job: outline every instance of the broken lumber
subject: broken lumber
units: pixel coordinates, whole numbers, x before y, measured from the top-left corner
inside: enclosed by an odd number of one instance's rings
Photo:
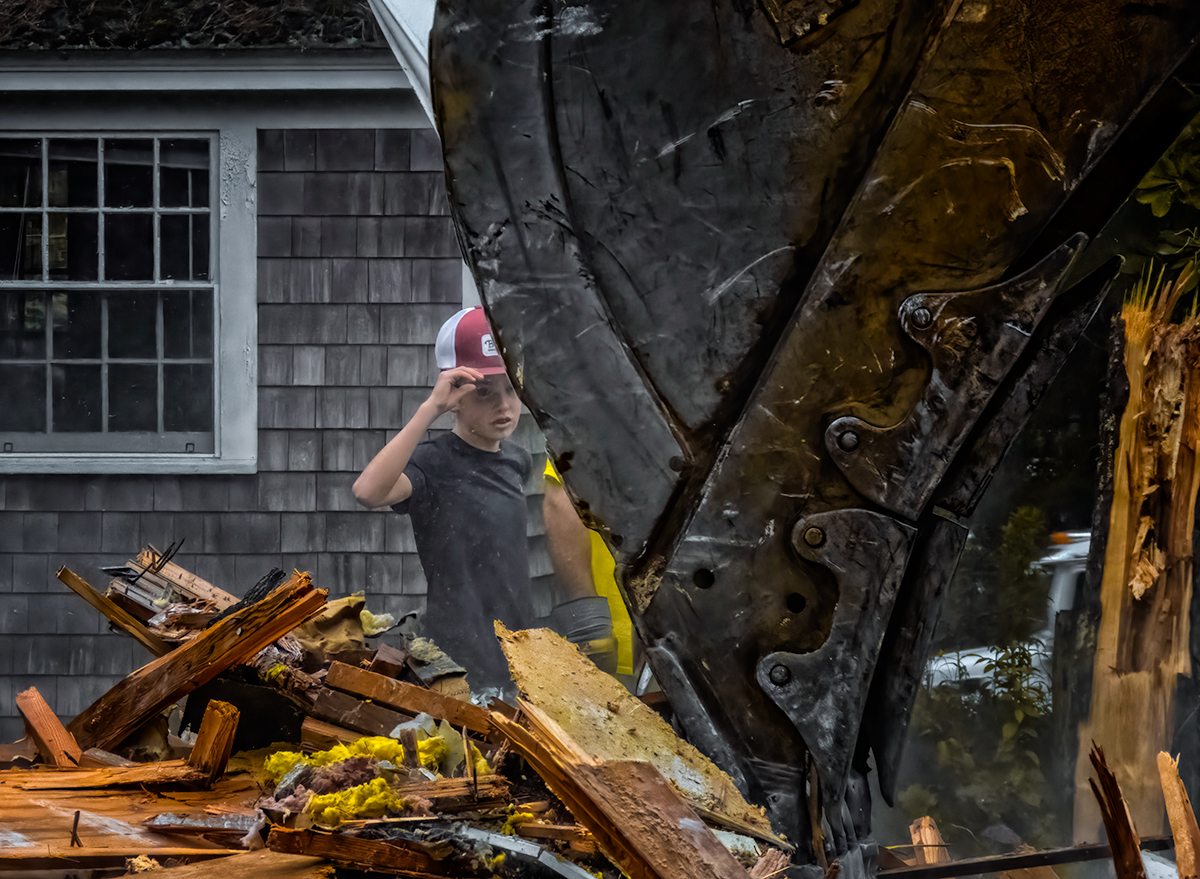
[[[439,721],[444,720],[459,728],[465,726],[473,732],[488,735],[493,731],[485,709],[470,703],[340,662],[335,661],[331,665],[324,681],[325,686],[367,699],[413,716],[424,713]]]
[[[525,717],[526,726],[493,712],[492,723],[535,770],[581,824],[589,830],[609,858],[628,875],[650,879],[746,879],[747,873],[654,766],[642,761],[599,761],[584,753],[551,717],[523,699],[518,703]]]
[[[1146,879],[1146,872],[1140,853],[1141,842],[1133,822],[1130,811],[1117,780],[1107,765],[1102,748],[1094,743],[1089,756],[1099,780],[1089,778],[1089,783],[1098,802],[1106,833],[1111,849],[1117,879]]]
[[[342,692],[323,687],[318,694],[316,702],[310,710],[313,715],[334,725],[353,730],[365,735],[378,736],[390,736],[397,725],[407,722],[412,718],[379,705],[364,701]]]
[[[917,864],[933,864],[949,862],[950,858],[946,844],[940,833],[934,820],[929,816],[924,816],[913,821],[909,828]]]
[[[368,840],[342,834],[335,834],[310,830],[289,830],[273,825],[267,841],[268,850],[288,854],[321,857],[342,866],[363,870],[378,870],[419,877],[448,875],[441,861],[412,844],[407,846],[400,840]]]
[[[217,623],[192,640],[134,672],[103,695],[67,726],[82,747],[111,748],[157,712],[211,680],[227,668],[247,661],[264,648],[299,624],[319,613],[324,606],[326,592],[313,588],[309,575],[297,573],[259,602],[239,610]]]
[[[151,546],[142,550],[134,561],[130,563],[132,567],[139,568],[144,572],[143,579],[148,577],[167,582],[183,599],[209,605],[219,611],[226,609],[239,601],[236,597],[169,560],[163,561],[161,553]]]
[[[171,867],[168,872],[155,870],[150,876],[164,875],[170,879],[327,879],[331,871],[328,863],[323,858],[285,854],[265,849],[253,852],[239,851],[226,857],[201,861],[183,866]]]
[[[789,864],[789,858],[785,853],[777,849],[768,849],[753,866],[749,872],[751,879],[771,879],[782,874]]]
[[[36,688],[31,687],[15,696],[16,706],[23,717],[27,734],[44,760],[58,767],[73,768],[78,766],[82,757],[82,751],[75,739],[62,724]]]
[[[486,775],[473,780],[469,778],[451,778],[441,777],[429,780],[403,783],[396,785],[395,790],[399,797],[419,797],[429,801],[434,811],[449,813],[489,809],[507,805],[509,793],[507,780],[502,775]]]
[[[572,850],[582,854],[592,854],[596,852],[597,846],[595,839],[586,829],[578,825],[565,825],[545,824],[533,822],[527,822],[516,825],[515,829],[516,835],[529,839],[540,840],[552,840],[565,843]]]
[[[301,732],[301,742],[303,749],[307,752],[328,750],[338,744],[348,744],[362,737],[362,733],[346,729],[313,717],[306,717],[302,723]]]
[[[56,576],[62,582],[108,619],[113,626],[134,638],[156,657],[160,657],[171,651],[172,646],[148,630],[143,623],[86,582],[83,578],[64,566],[59,569]]]
[[[125,866],[125,860],[148,853],[144,845],[127,844],[108,847],[70,847],[66,844],[31,848],[0,848],[0,873],[8,871],[105,869]],[[230,849],[195,847],[165,847],[148,852],[155,858],[167,858],[186,861],[195,860],[218,859],[243,853],[238,849]]]
[[[407,667],[408,653],[388,645],[380,645],[371,662],[369,670],[373,673],[382,675],[389,678],[397,679]]]
[[[240,714],[237,708],[225,702],[209,700],[193,748],[187,759],[187,763],[202,775],[204,786],[209,786],[224,773],[230,757]]]
[[[650,763],[679,789],[688,802],[707,811],[714,823],[789,851],[792,847],[774,833],[763,810],[747,802],[730,777],[692,745],[682,740],[660,715],[631,694],[616,679],[598,669],[579,649],[548,629],[512,631],[497,622],[495,632],[509,664],[510,673],[527,702],[546,712],[585,753],[600,760],[643,760]]]
[[[77,790],[129,786],[194,785],[205,786],[209,783],[206,775],[184,760],[168,760],[124,766],[109,766],[93,769],[67,769],[23,771],[10,771],[5,774],[5,782],[20,790]]]
[[[1122,308],[1119,341],[1129,396],[1115,425],[1117,441],[1112,463],[1112,491],[1100,591],[1101,610],[1093,661],[1088,719],[1080,725],[1076,766],[1075,839],[1090,839],[1097,821],[1095,802],[1087,794],[1088,764],[1084,758],[1089,741],[1103,742],[1134,821],[1144,827],[1162,826],[1163,804],[1156,771],[1157,754],[1171,745],[1175,727],[1177,675],[1192,675],[1189,609],[1192,604],[1195,511],[1200,479],[1200,315],[1192,309],[1175,320],[1179,302],[1197,276],[1192,263],[1171,282],[1148,274],[1139,280]]]
[[[1175,860],[1180,879],[1197,879],[1197,861],[1200,850],[1200,830],[1188,794],[1179,774],[1178,761],[1165,752],[1159,752],[1158,765],[1168,819],[1175,842]]]

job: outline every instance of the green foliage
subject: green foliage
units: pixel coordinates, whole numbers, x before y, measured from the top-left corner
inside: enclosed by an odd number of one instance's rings
[[[1031,565],[1045,554],[1049,541],[1049,531],[1044,512],[1038,507],[1026,505],[1015,510],[1001,529],[998,564],[998,602],[1001,612],[998,617],[999,628],[997,642],[1006,645],[1031,637],[1045,622],[1048,603],[1048,591],[1050,579],[1046,572],[1035,570]]]
[[[1176,202],[1200,210],[1200,156],[1192,149],[1181,149],[1177,147],[1164,156],[1137,186],[1137,201],[1150,207],[1154,217],[1164,218]]]
[[[1037,666],[1041,645],[1037,642],[1016,643],[998,651],[986,665],[987,679],[981,687],[947,685],[920,691],[914,710],[910,748],[921,753],[911,764],[921,766],[920,777],[898,794],[898,804],[907,816],[932,815],[951,842],[966,846],[980,831],[994,824],[1006,825],[1031,844],[1051,844],[1059,815],[1042,766],[1048,757],[1050,696],[1045,679]]]

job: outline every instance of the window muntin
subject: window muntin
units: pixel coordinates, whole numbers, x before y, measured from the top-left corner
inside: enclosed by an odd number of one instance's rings
[[[214,376],[215,291],[213,283],[213,137],[192,135],[115,135],[0,136],[0,383],[11,389],[10,405],[0,407],[0,442],[6,452],[103,451],[212,453],[214,446]]]

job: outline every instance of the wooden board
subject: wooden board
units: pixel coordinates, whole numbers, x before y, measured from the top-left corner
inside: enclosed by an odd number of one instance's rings
[[[313,717],[306,717],[302,723],[301,734],[301,743],[306,751],[319,751],[328,750],[338,744],[347,744],[361,738],[363,734],[356,731],[352,731]]]
[[[183,835],[153,832],[143,826],[146,820],[165,811],[198,818],[205,816],[212,809],[249,808],[262,793],[260,786],[246,773],[225,776],[210,790],[173,789],[163,793],[141,788],[65,790],[18,790],[14,783],[20,776],[43,774],[30,771],[0,772],[0,844],[6,849],[52,848],[69,845],[76,810],[81,814],[77,832],[85,848],[127,848],[135,855],[142,852],[151,855],[163,848],[227,848]]]
[[[267,844],[270,850],[289,854],[321,857],[342,865],[359,869],[384,871],[417,877],[455,875],[447,874],[441,862],[422,851],[405,847],[394,841],[370,840],[309,830],[288,830],[273,826]]]
[[[728,815],[729,829],[755,836],[781,848],[788,844],[775,835],[763,810],[747,802],[730,777],[693,746],[681,739],[659,714],[634,697],[614,678],[601,671],[575,647],[547,628],[512,632],[497,622],[496,633],[509,664],[511,674],[527,701],[548,714],[585,753],[602,760],[645,760],[653,765],[680,790],[690,803],[708,810],[716,821]]]
[[[465,726],[471,731],[486,735],[492,732],[487,711],[481,707],[433,691],[339,662],[333,662],[325,679],[325,686],[364,698],[411,715],[425,713],[437,720],[446,720],[458,729]]]
[[[1168,818],[1175,844],[1175,859],[1180,879],[1196,879],[1198,871],[1197,862],[1200,849],[1200,830],[1188,794],[1179,774],[1178,760],[1161,751],[1158,756],[1158,765]]]
[[[373,736],[389,736],[396,726],[411,719],[411,717],[389,709],[323,686],[310,712],[315,716],[332,724]]]
[[[397,785],[395,789],[399,796],[418,796],[431,802],[434,811],[447,813],[494,808],[508,804],[509,790],[507,780],[501,775],[487,775],[475,779],[463,778],[439,778],[427,781],[411,782]]]
[[[203,776],[203,785],[209,786],[224,772],[230,757],[240,714],[237,708],[228,703],[215,700],[208,701],[195,742],[186,762]]]
[[[182,866],[149,871],[139,875],[155,877],[162,875],[167,879],[325,879],[332,876],[333,870],[330,864],[322,858],[287,854],[264,849],[253,852],[239,852],[219,859],[213,859]]]
[[[249,660],[262,649],[303,622],[320,613],[324,606],[326,592],[313,588],[308,574],[297,573],[264,599],[225,618],[189,642],[134,672],[102,696],[67,726],[82,747],[112,748],[152,716],[232,666]]]
[[[555,722],[534,706],[521,702],[529,729],[493,712],[492,723],[536,770],[551,791],[562,800],[575,818],[591,832],[610,859],[628,875],[650,879],[746,879],[747,873],[652,764],[638,761],[599,761],[585,754]]]
[[[145,853],[156,858],[167,858],[184,860],[217,859],[238,853],[238,850],[192,847],[165,847],[149,852],[137,846],[118,846],[101,848],[69,847],[66,843],[52,846],[29,848],[0,848],[0,873],[7,871],[96,869],[125,866],[125,860]]]
[[[93,788],[105,788],[122,786],[205,785],[208,780],[207,773],[192,766],[185,760],[171,760],[125,766],[115,766],[91,769],[13,770],[4,773],[4,781],[19,790],[79,790]]]
[[[212,605],[217,610],[224,610],[236,603],[238,599],[230,593],[215,586],[171,561],[167,561],[156,574],[147,575],[180,587],[187,596]],[[161,555],[151,547],[142,550],[135,561],[131,563],[131,567],[147,568],[157,563]]]
[[[155,656],[160,657],[169,652],[174,647],[149,631],[143,623],[66,567],[61,567],[57,573],[57,578],[108,619],[113,626],[131,636]]]
[[[67,731],[36,688],[32,687],[16,695],[16,705],[24,720],[27,733],[44,760],[55,766],[71,768],[79,766],[82,756],[82,751],[72,735]]]

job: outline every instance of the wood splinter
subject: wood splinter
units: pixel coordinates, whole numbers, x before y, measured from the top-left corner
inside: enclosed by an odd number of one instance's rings
[[[36,688],[32,687],[16,695],[15,703],[24,720],[27,733],[35,745],[40,756],[46,761],[59,768],[75,768],[81,763],[82,751],[75,739],[59,720]]]
[[[202,785],[211,786],[224,772],[229,760],[240,715],[238,709],[227,703],[211,699],[205,710],[193,749],[187,759],[189,765],[202,774]]]

